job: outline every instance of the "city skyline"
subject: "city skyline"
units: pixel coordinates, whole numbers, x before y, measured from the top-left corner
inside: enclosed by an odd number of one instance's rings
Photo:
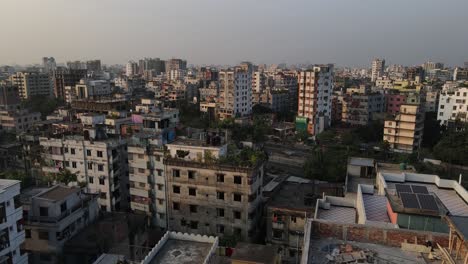
[[[163,59],[178,57],[186,59],[189,63],[198,65],[211,64],[221,65],[236,64],[243,60],[269,64],[334,63],[340,66],[369,66],[374,57],[385,58],[388,64],[417,65],[429,60],[443,62],[448,66],[462,65],[467,60],[468,32],[464,25],[468,24],[468,19],[463,13],[468,7],[468,2],[453,0],[447,2],[429,1],[413,1],[409,3],[398,0],[387,3],[368,1],[355,2],[351,1],[317,1],[259,2],[241,1],[220,3],[211,0],[162,2],[148,1],[93,1],[67,2],[48,0],[39,2],[26,0],[3,3],[5,10],[12,10],[0,18],[0,22],[5,25],[4,36],[10,36],[12,40],[0,42],[0,65],[25,64],[39,64],[43,56],[54,56],[59,63],[76,60],[101,59],[104,64],[124,64],[129,60],[147,57],[159,57]],[[18,17],[18,10],[22,10],[22,16]]]

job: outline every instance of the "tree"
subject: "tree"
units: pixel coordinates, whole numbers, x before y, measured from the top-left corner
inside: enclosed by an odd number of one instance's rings
[[[456,132],[450,132],[439,141],[433,148],[435,156],[439,159],[445,162],[460,165],[468,165],[468,129],[464,129],[464,131]]]
[[[67,185],[71,182],[76,182],[77,180],[77,175],[73,173],[71,173],[68,169],[64,169],[66,170],[63,170],[59,173],[57,174],[56,179],[59,182],[63,183]]]
[[[32,177],[27,176],[25,172],[24,174],[24,171],[12,170],[7,170],[9,171],[4,171],[0,173],[0,178],[5,179],[16,180],[21,181],[21,186],[23,189],[28,187],[32,185],[33,184],[33,180]]]

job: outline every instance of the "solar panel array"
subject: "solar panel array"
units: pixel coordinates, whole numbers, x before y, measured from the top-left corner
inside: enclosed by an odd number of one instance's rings
[[[397,184],[395,185],[397,193],[401,200],[403,205],[405,208],[420,209],[435,211],[439,210],[437,203],[433,195],[429,194],[428,190],[426,186],[414,185]]]

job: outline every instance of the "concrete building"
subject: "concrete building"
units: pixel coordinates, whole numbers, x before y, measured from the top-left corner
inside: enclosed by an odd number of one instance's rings
[[[42,61],[42,65],[45,73],[49,73],[55,70],[57,66],[56,67],[56,62],[54,58],[55,57],[43,57]]]
[[[57,138],[47,137],[40,137],[40,144],[44,150],[42,154],[44,162],[42,169],[43,173],[53,174],[57,174],[66,169],[77,175],[78,182],[85,182],[89,193],[99,194],[99,203],[101,210],[109,212],[122,210],[128,207],[127,201],[128,193],[127,185],[128,181],[127,153],[126,149],[127,145],[126,140],[109,138],[108,139],[102,138],[105,134],[104,129],[94,131],[85,126],[85,137],[81,136],[63,136],[59,134]],[[102,116],[102,123],[104,120],[104,116]],[[92,120],[97,120],[93,116]]]
[[[216,252],[218,247],[219,241],[218,237],[206,236],[168,231],[139,264],[175,264],[184,263],[203,264],[218,263],[216,259]]]
[[[440,91],[436,90],[431,87],[428,87],[421,92],[421,96],[423,97],[423,104],[424,112],[437,112],[438,110],[439,96]]]
[[[411,67],[407,68],[406,73],[406,78],[411,81],[413,81],[422,82],[424,79],[424,71],[422,67],[418,66],[416,67]]]
[[[380,77],[382,77],[384,73],[385,67],[385,60],[383,59],[377,59],[379,58],[372,60],[371,75],[371,81],[374,82]]]
[[[234,117],[242,117],[250,115],[252,110],[252,73],[249,69],[245,69],[238,67],[231,70],[224,70],[219,72],[219,84],[220,82],[218,105],[219,106],[218,113],[219,118],[222,119]]]
[[[57,185],[49,188],[39,188],[27,189],[21,195],[21,199],[23,203],[24,211],[26,239],[23,249],[31,253],[28,258],[34,263],[57,263],[61,256],[64,244],[72,237],[98,218],[99,208],[97,200],[97,195],[83,193],[82,188]]]
[[[206,135],[206,142],[200,140],[186,139],[181,139],[166,145],[169,153],[164,162],[167,180],[168,214],[169,230],[209,235],[216,234],[222,237],[232,237],[239,241],[252,241],[257,237],[262,213],[261,203],[262,199],[262,183],[264,171],[264,162],[257,152],[250,155],[258,155],[255,163],[245,163],[235,165],[221,160],[232,161],[241,157],[227,157],[227,146],[218,135]],[[246,153],[254,150],[245,150]]]
[[[288,90],[289,94],[289,106],[288,111],[293,112],[297,112],[298,108],[298,80],[296,72],[290,71],[281,71],[283,72],[276,73],[274,74],[273,79],[274,87],[281,89],[285,89]]]
[[[246,243],[242,242],[238,242],[234,248],[234,252],[231,256],[231,264],[281,264],[282,262],[278,247],[273,245],[265,245]]]
[[[21,250],[21,247],[24,246],[25,236],[25,231],[23,227],[23,209],[19,198],[20,190],[20,181],[12,180],[0,179],[0,259],[2,263],[27,264],[28,262],[28,255]]]
[[[31,112],[26,109],[20,109],[18,110],[12,110],[8,111],[4,110],[0,110],[0,131],[7,131],[21,133],[19,132],[24,132],[32,130],[34,124],[41,120],[41,113],[37,112]]]
[[[165,61],[165,72],[168,73],[173,70],[187,70],[187,62],[186,60],[178,59],[174,59],[174,58]]]
[[[70,103],[77,99],[98,99],[102,97],[107,97],[111,95],[112,91],[109,81],[103,80],[92,80],[82,79],[74,86],[66,87],[65,96],[66,102]]]
[[[262,71],[256,71],[253,73],[252,80],[252,86],[253,92],[260,93],[266,88],[267,82],[267,78],[266,74]]]
[[[69,86],[73,87],[80,82],[81,79],[85,78],[87,74],[87,70],[81,69],[72,69],[60,67],[52,72],[52,78],[54,89],[54,94],[56,98],[65,99],[65,87]]]
[[[15,74],[10,76],[10,80],[12,84],[18,88],[20,98],[26,100],[32,98],[36,96],[40,96],[53,97],[54,95],[53,88],[53,84],[51,79],[48,73],[26,72],[18,72]]]
[[[172,69],[174,70],[170,70],[167,74],[167,79],[171,81],[179,81],[184,79],[187,74],[187,72],[186,70],[178,69]]]
[[[385,95],[385,99],[386,111],[388,114],[395,115],[399,113],[401,105],[406,103],[406,94],[403,94],[395,92],[390,92],[386,94]]]
[[[267,88],[258,93],[256,92],[253,93],[253,105],[257,104],[266,107],[270,109],[274,112],[283,112],[288,111],[289,107],[289,91],[284,89]]]
[[[130,207],[133,212],[147,215],[151,225],[159,227],[163,229],[167,229],[167,208],[166,179],[165,168],[163,163],[164,157],[164,150],[163,143],[167,142],[162,139],[162,135],[153,133],[141,133],[133,136],[128,145],[128,157],[130,193]]]
[[[426,72],[430,71],[431,70],[438,69],[442,69],[444,68],[444,64],[440,62],[426,61],[422,66],[423,70]]]
[[[411,153],[419,148],[422,141],[424,124],[424,113],[419,105],[405,104],[401,104],[399,113],[392,119],[385,120],[384,127],[384,133],[383,140],[388,142],[390,145],[390,149],[397,152]]]
[[[312,183],[305,183],[289,181],[286,180],[278,185],[268,200],[266,206],[266,243],[270,245],[276,245],[280,250],[283,263],[296,263],[295,259],[300,258],[300,254],[304,239],[304,230],[307,219],[313,217],[316,197],[315,194],[315,185]]]
[[[18,88],[11,83],[7,81],[5,82],[1,82],[0,80],[0,110],[4,110],[9,111],[16,110],[19,108],[20,104],[20,100],[19,95]]]
[[[331,106],[334,78],[333,67],[332,63],[327,65],[317,65],[309,70],[299,72],[298,76],[299,82],[298,80],[299,88],[298,117],[307,119],[307,132],[313,135],[321,133],[326,127],[330,126],[331,122]]]
[[[463,122],[468,122],[468,88],[464,87],[454,90],[441,92],[440,96],[439,101],[437,120],[439,120],[441,124],[446,125],[451,121],[457,120]]]
[[[146,71],[154,71],[155,75],[158,75],[164,72],[165,72],[165,61],[164,61],[159,58],[145,58],[141,60],[139,60],[139,68],[140,74],[142,74]]]
[[[466,68],[456,67],[453,74],[453,80],[455,81],[464,80],[468,80],[468,68]]]
[[[87,71],[95,73],[101,72],[102,70],[101,64],[101,60],[97,59],[98,60],[90,60],[86,62],[86,67]]]
[[[346,94],[343,99],[342,112],[342,121],[349,124],[354,125],[358,125],[365,126],[371,121],[376,119],[378,114],[384,112],[384,95],[378,92],[374,93],[368,92],[363,93],[356,93]]]
[[[87,66],[85,62],[77,61],[68,61],[67,64],[67,68],[71,69],[72,70],[86,70],[87,68]]]
[[[138,65],[137,63],[133,61],[129,61],[126,65],[126,76],[129,77],[133,76],[138,74]]]

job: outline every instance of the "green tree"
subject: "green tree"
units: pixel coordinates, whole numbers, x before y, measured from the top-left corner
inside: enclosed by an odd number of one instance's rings
[[[463,131],[457,132],[451,132],[444,136],[433,148],[435,156],[439,159],[445,162],[460,165],[468,165],[468,130],[466,127]]]
[[[67,185],[71,182],[76,182],[77,180],[77,175],[73,173],[66,169],[57,174],[56,179],[59,182],[63,183]]]
[[[21,186],[22,188],[26,188],[33,185],[33,181],[32,177],[29,177],[24,171],[12,170],[8,170],[0,173],[0,178],[5,179],[16,180],[21,181]]]

